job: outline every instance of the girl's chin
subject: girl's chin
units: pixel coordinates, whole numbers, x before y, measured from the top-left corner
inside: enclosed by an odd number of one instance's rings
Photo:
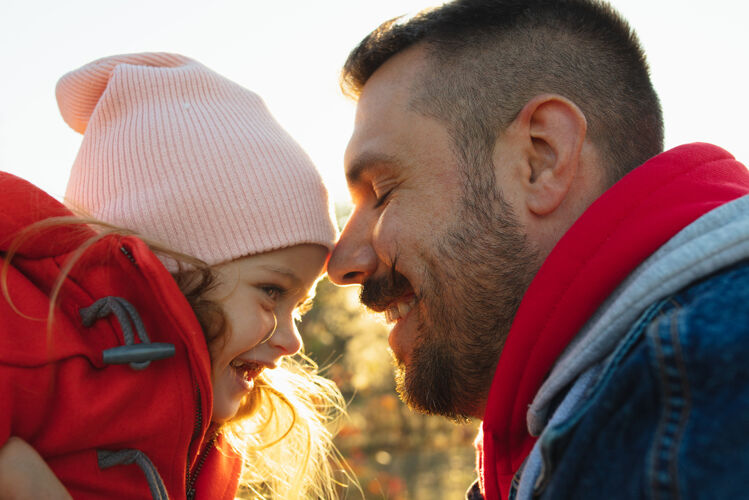
[[[229,401],[217,404],[214,403],[213,413],[211,420],[213,423],[222,424],[227,422],[236,416],[239,411],[241,402],[227,402]]]
[[[250,378],[244,378],[238,375],[234,369],[229,375],[221,380],[223,386],[218,391],[214,388],[213,410],[212,421],[216,423],[224,423],[234,418],[247,403],[248,398],[255,387],[254,379]]]

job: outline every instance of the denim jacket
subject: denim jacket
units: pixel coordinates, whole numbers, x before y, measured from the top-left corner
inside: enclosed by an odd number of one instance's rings
[[[710,212],[682,231],[643,264],[619,288],[589,322],[565,352],[529,410],[529,430],[542,434],[513,482],[509,498],[593,498],[749,498],[749,197],[744,197]]]
[[[638,498],[746,498],[749,493],[749,262],[745,261],[653,305],[627,334],[597,379],[587,390],[578,408],[562,421],[547,428],[538,441],[543,464],[533,484],[532,498]]]
[[[583,392],[574,408],[558,422],[553,418],[542,434],[529,460],[536,454],[541,458],[536,474],[526,478],[528,463],[515,475],[510,492],[510,500],[518,499],[518,485],[528,483],[526,498],[557,499],[737,499],[749,497],[749,261],[745,260],[653,304],[632,327],[606,362],[588,370],[574,386]],[[477,482],[467,493],[467,500],[481,500]]]

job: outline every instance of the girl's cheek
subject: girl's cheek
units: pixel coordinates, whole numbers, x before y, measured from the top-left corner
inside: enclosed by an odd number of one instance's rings
[[[259,337],[258,342],[262,341],[262,339],[267,337],[276,327],[276,319],[275,312],[273,309],[263,308],[262,309],[254,320],[258,328],[257,336]]]

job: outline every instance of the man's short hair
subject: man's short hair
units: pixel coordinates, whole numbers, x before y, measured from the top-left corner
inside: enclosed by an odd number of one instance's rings
[[[624,19],[609,4],[594,0],[457,0],[404,20],[397,18],[384,23],[366,37],[350,54],[342,70],[341,85],[344,93],[356,99],[373,73],[392,56],[419,43],[427,49],[427,69],[414,86],[411,104],[417,111],[440,120],[447,126],[457,152],[468,167],[480,167],[490,162],[497,134],[506,128],[530,99],[542,93],[559,94],[569,99],[581,108],[588,122],[588,136],[599,152],[608,183],[612,184],[631,170],[663,150],[663,123],[659,100],[651,82],[644,53],[635,34]]]

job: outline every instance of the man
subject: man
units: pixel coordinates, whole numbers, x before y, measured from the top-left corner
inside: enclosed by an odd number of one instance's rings
[[[393,324],[388,340],[397,364],[396,377],[401,398],[415,410],[456,419],[483,419],[477,446],[479,481],[468,493],[470,498],[737,498],[749,491],[749,208],[749,173],[729,153],[708,144],[691,144],[664,153],[661,110],[639,42],[625,21],[610,6],[591,0],[457,0],[409,19],[385,22],[352,51],[343,69],[342,89],[357,100],[355,128],[345,155],[345,170],[355,208],[329,261],[328,274],[336,284],[361,284],[361,301]]]

